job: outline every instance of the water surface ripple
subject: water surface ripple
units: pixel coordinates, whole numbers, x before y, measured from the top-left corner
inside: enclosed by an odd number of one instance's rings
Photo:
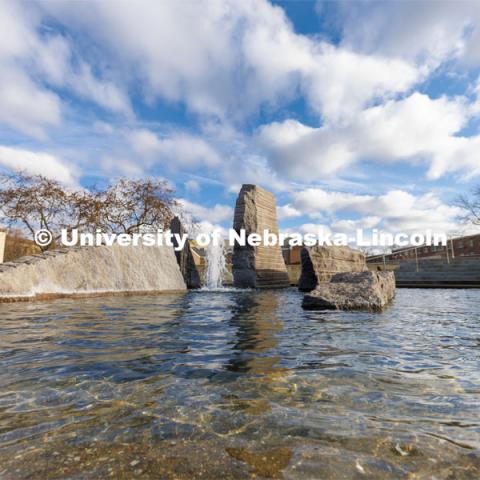
[[[264,478],[309,479],[392,478],[479,479],[480,475],[480,290],[398,290],[394,305],[383,314],[302,311],[300,294],[294,289],[279,291],[202,291],[154,296],[120,297],[0,305],[0,479],[41,478]]]

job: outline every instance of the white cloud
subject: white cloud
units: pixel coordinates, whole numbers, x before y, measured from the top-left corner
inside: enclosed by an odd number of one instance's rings
[[[176,101],[184,99],[193,110],[217,114],[221,112],[233,92],[232,66],[235,62],[237,48],[231,50],[231,39],[236,13],[229,5],[214,1],[200,4],[196,2],[119,2],[114,5],[107,2],[95,2],[88,9],[80,8],[74,4],[47,4],[46,8],[58,18],[78,31],[87,32],[106,49],[112,61],[127,68],[133,66],[144,81],[141,86],[147,96],[154,97],[159,95],[165,99]],[[223,69],[217,69],[218,65],[223,65]]]
[[[226,222],[233,222],[233,208],[227,205],[216,204],[212,207],[205,207],[189,201],[185,199],[180,199],[179,201],[181,206],[186,213],[192,216],[193,221],[197,222],[206,221],[215,224]]]
[[[196,223],[190,233],[190,238],[194,238],[201,233],[206,234],[219,233],[223,239],[228,239],[228,229],[217,224],[214,224],[208,221],[201,221]]]
[[[319,234],[328,235],[332,234],[332,231],[328,225],[317,223],[306,223],[302,224],[295,228],[280,229],[281,233],[292,235],[293,234],[299,234],[299,233],[303,235],[308,234],[321,235]]]
[[[221,163],[213,171],[215,178],[223,179],[223,184],[227,186],[229,192],[237,194],[243,183],[254,183],[275,191],[284,191],[289,189],[288,182],[280,178],[270,166],[264,156],[258,154],[258,149],[252,144],[251,137],[234,127],[231,123],[216,121],[206,121],[201,124],[203,138],[208,140],[210,144],[214,145],[221,158]]]
[[[68,73],[68,81],[64,84],[80,97],[90,100],[102,107],[108,110],[125,114],[131,116],[133,115],[131,105],[127,95],[116,85],[112,81],[100,80],[93,75],[91,66],[84,62],[80,62],[80,66]]]
[[[458,207],[447,205],[432,193],[416,196],[401,190],[393,190],[381,195],[362,195],[340,192],[330,192],[320,189],[312,188],[297,192],[293,195],[291,207],[312,218],[320,218],[327,214],[332,218],[330,225],[333,231],[348,231],[353,232],[358,228],[373,228],[378,226],[391,233],[430,229],[441,232],[453,232],[459,229],[457,218],[461,212]],[[342,214],[342,218],[336,218],[337,214]],[[348,215],[356,217],[352,219]]]
[[[367,230],[377,227],[381,221],[381,217],[375,216],[368,216],[355,220],[349,219],[343,220],[339,220],[332,223],[332,228],[334,232],[345,233],[350,234],[358,229]]]
[[[102,157],[101,161],[101,165],[103,173],[107,173],[113,175],[121,175],[131,177],[142,177],[145,173],[145,167],[141,162],[136,162],[130,158],[123,155],[113,155],[107,154]]]
[[[348,49],[335,47],[329,44],[322,43],[314,55],[311,68],[305,76],[306,94],[313,109],[329,122],[344,122],[353,118],[373,99],[387,99],[397,93],[407,91],[423,77],[418,69],[406,62],[398,59],[372,55],[363,55]]]
[[[472,115],[480,113],[479,105],[460,98],[432,98],[411,91],[440,64],[454,58],[472,62],[477,55],[479,9],[456,2],[426,2],[417,8],[406,2],[348,4],[343,14],[343,38],[334,44],[319,37],[297,34],[283,9],[264,0],[189,2],[142,0],[135,2],[93,2],[88,9],[75,2],[47,2],[33,5],[4,0],[0,9],[0,71],[0,122],[33,137],[45,138],[50,128],[62,126],[62,115],[69,120],[76,102],[61,102],[69,94],[94,103],[128,121],[134,116],[127,89],[144,98],[153,111],[158,100],[183,103],[189,112],[195,112],[201,131],[200,135],[175,131],[163,136],[143,128],[134,131],[133,121],[126,125],[94,123],[96,134],[117,134],[112,151],[99,153],[107,172],[137,175],[150,169],[176,166],[189,170],[207,169],[237,192],[241,183],[259,183],[275,190],[289,190],[291,181],[329,180],[365,160],[386,165],[395,162],[425,163],[430,180],[452,172],[468,176],[480,175],[479,149],[480,136],[462,137],[460,133]],[[311,127],[291,119],[262,126],[255,137],[262,153],[246,134],[238,134],[248,116],[263,111],[270,113],[300,97],[306,100],[306,108],[316,116]],[[297,213],[283,206],[278,213],[292,219]]]
[[[187,192],[197,193],[200,191],[201,187],[198,181],[194,180],[187,180],[184,185]]]
[[[277,206],[277,216],[280,220],[284,219],[297,217],[301,215],[300,211],[287,204],[282,206]]]
[[[173,172],[180,167],[200,175],[212,174],[218,184],[225,186],[231,193],[238,193],[243,183],[255,183],[274,190],[288,190],[288,184],[279,178],[277,174],[272,170],[263,156],[257,155],[251,145],[248,137],[227,124],[207,123],[200,134],[196,135],[180,131],[170,131],[160,134],[146,128],[123,130],[123,135],[127,141],[125,148],[130,149],[133,157],[137,157],[137,163],[146,170],[161,166]]]
[[[403,2],[344,2],[341,7],[340,20],[343,24],[343,44],[369,54],[380,53],[390,56],[396,56],[423,62],[432,68],[449,59],[455,58],[478,65],[480,58],[478,47],[480,39],[480,11],[477,0],[441,0],[443,1]]]
[[[75,31],[91,36],[117,69],[128,72],[131,82],[140,80],[140,86],[148,100],[153,102],[155,98],[185,102],[191,112],[223,118],[242,119],[264,105],[286,104],[301,94],[306,95],[313,110],[326,118],[338,120],[351,116],[369,102],[407,90],[422,77],[419,69],[403,59],[359,53],[350,48],[338,47],[315,38],[295,33],[283,9],[264,0],[189,2],[143,0],[139,2],[93,2],[88,10],[77,4],[56,2],[42,5],[52,14]],[[172,44],[176,52],[172,56]]]
[[[325,213],[330,213],[345,210],[354,207],[358,209],[361,203],[370,202],[374,197],[366,195],[358,195],[350,193],[338,192],[328,192],[324,190],[316,188],[309,188],[293,194],[293,201],[291,207],[299,211],[303,214],[306,214],[313,218],[317,218]]]
[[[215,149],[200,137],[184,133],[175,133],[167,137],[163,138],[158,137],[155,133],[145,129],[139,129],[128,133],[128,139],[134,151],[151,162],[160,161],[167,161],[172,162],[172,166],[176,165],[193,167],[201,165],[214,166],[220,164],[220,158]]]
[[[106,122],[102,121],[96,121],[93,126],[95,131],[101,134],[111,135],[111,134],[115,133],[115,127],[112,125]]]
[[[76,180],[71,168],[67,167],[61,160],[54,156],[46,153],[32,151],[4,146],[0,146],[0,165],[12,170],[23,170],[31,174],[40,174],[59,181],[68,185],[76,185]]]
[[[34,4],[26,4],[5,0],[0,5],[0,69],[2,73],[0,77],[0,122],[27,135],[45,140],[48,128],[61,126],[62,120],[62,103],[59,95],[54,92],[54,88],[65,88],[82,98],[92,101],[109,110],[130,114],[131,110],[129,100],[121,90],[111,82],[95,77],[89,65],[75,54],[67,38],[58,33],[42,29],[42,18]]]
[[[128,96],[120,87],[110,80],[95,75],[92,70],[92,66],[82,59],[80,55],[75,52],[74,47],[65,38],[59,34],[55,36],[44,37],[36,36],[34,46],[30,52],[32,63],[39,75],[44,77],[50,87],[67,89],[78,97],[95,103],[104,109],[132,117],[132,108]],[[102,63],[97,59],[96,69],[102,70]]]
[[[0,122],[23,133],[39,139],[44,139],[46,135],[45,128],[59,126],[61,122],[61,105],[58,96],[44,89],[40,88],[27,76],[20,69],[4,66],[0,63],[1,74],[0,79]]]
[[[286,120],[282,123],[277,122],[259,127],[257,139],[259,145],[265,153],[273,169],[283,175],[302,180],[312,180],[326,175],[331,176],[351,163],[354,159],[354,153],[350,151],[348,144],[335,129],[328,127],[315,128],[309,127],[295,120]]]
[[[238,193],[242,184],[249,183],[261,185],[262,187],[276,191],[288,190],[288,182],[281,178],[268,164],[265,158],[257,155],[248,153],[242,156],[242,152],[238,152],[223,164],[223,169],[222,173],[225,184],[228,185],[229,192],[234,193]]]
[[[385,164],[402,161],[417,163],[424,162],[429,166],[428,176],[433,179],[438,178],[448,172],[467,172],[471,175],[480,175],[480,159],[477,152],[480,141],[480,136],[462,137],[457,135],[469,119],[472,111],[465,98],[448,99],[444,97],[432,99],[423,94],[415,93],[404,99],[389,101],[381,105],[365,109],[357,115],[354,121],[340,126],[328,124],[318,128],[308,127],[295,120],[287,120],[281,123],[274,123],[260,127],[258,131],[258,143],[265,151],[273,168],[278,171],[298,179],[309,180],[322,178],[344,170],[352,164],[364,160],[371,160]]]

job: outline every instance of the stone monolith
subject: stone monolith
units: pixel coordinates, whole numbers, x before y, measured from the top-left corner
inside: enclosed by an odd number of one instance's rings
[[[234,246],[232,262],[234,286],[238,288],[281,288],[289,286],[289,280],[280,245],[270,246],[241,246],[236,243]],[[247,236],[252,233],[257,233],[263,236],[265,229],[278,236],[278,228],[275,198],[273,194],[255,185],[245,184],[241,189],[236,202],[233,228],[238,232],[244,228]]]

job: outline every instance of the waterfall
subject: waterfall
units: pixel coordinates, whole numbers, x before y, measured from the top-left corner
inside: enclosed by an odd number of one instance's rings
[[[207,248],[206,257],[207,266],[205,273],[205,288],[210,289],[218,289],[223,288],[223,281],[226,268],[225,263],[225,257],[223,243],[219,244],[215,244],[212,240]]]

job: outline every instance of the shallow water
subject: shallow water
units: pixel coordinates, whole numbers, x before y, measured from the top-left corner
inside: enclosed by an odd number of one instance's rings
[[[0,305],[0,479],[41,478],[235,478],[388,479],[392,478],[480,479],[480,290],[398,290],[394,304],[383,314],[302,311],[300,293],[292,289],[285,291],[256,291],[194,292],[147,297],[106,298]]]

